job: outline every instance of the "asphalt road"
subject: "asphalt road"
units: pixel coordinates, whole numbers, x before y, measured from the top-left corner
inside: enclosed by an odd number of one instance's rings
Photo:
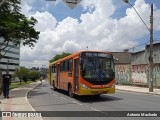
[[[86,114],[97,114],[95,112],[104,114],[103,113],[102,111],[160,111],[160,96],[153,95],[149,95],[137,93],[133,93],[121,91],[116,91],[116,93],[111,95],[102,95],[99,97],[94,97],[90,96],[86,97],[82,97],[70,98],[67,94],[67,92],[61,91],[53,91],[52,87],[46,82],[44,82],[38,86],[34,89],[28,94],[28,98],[29,102],[33,108],[37,111],[94,111],[93,113],[88,113]],[[160,118],[156,117],[105,117],[58,117],[54,117],[54,120],[90,120],[140,120],[160,120]],[[53,120],[53,118],[49,117],[47,118],[42,118],[45,120]]]

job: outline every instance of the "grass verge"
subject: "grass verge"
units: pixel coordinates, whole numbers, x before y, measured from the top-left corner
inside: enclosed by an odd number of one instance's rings
[[[11,83],[10,88],[11,89],[17,88],[31,83],[36,81],[29,81],[25,82],[21,82],[21,85],[20,82],[17,82]]]

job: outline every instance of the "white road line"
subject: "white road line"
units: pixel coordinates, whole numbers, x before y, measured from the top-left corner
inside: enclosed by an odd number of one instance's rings
[[[47,92],[51,94],[51,92],[49,91]]]
[[[59,97],[65,100],[67,100],[67,98],[61,97]]]
[[[46,92],[51,93],[51,92],[47,90],[44,88],[43,88]]]
[[[56,94],[51,94],[54,96],[59,96]]]
[[[101,111],[99,110],[94,108],[90,108],[95,111]]]
[[[72,102],[78,104],[78,105],[82,105],[82,104],[72,100]]]

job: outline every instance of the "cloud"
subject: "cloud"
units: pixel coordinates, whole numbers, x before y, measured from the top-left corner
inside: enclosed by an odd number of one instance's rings
[[[81,14],[80,20],[74,18],[68,17],[61,21],[57,21],[55,16],[47,11],[30,13],[30,15],[34,16],[38,21],[37,26],[36,24],[36,29],[41,31],[39,40],[35,47],[31,49],[27,47],[21,47],[21,58],[22,64],[26,62],[30,62],[38,64],[48,64],[47,61],[49,61],[54,55],[59,54],[63,52],[68,52],[73,53],[80,50],[86,50],[88,45],[90,51],[91,50],[117,51],[121,51],[124,49],[129,48],[138,44],[139,43],[139,39],[143,37],[147,34],[149,34],[139,17],[137,15],[133,8],[126,8],[126,16],[119,19],[113,19],[112,16],[116,11],[116,7],[112,2],[112,0],[105,0],[107,1],[99,0],[83,0],[81,4],[85,13]],[[134,5],[134,6],[141,16],[144,18],[148,17],[148,11],[150,11],[150,6],[143,0],[137,0]],[[160,29],[158,21],[155,26],[156,30]],[[156,7],[154,12],[158,13],[160,12]],[[34,6],[28,6],[28,11]],[[147,22],[147,26],[149,26],[149,22]]]
[[[44,12],[37,12],[33,15],[32,15],[38,22],[38,24],[36,24],[35,28],[38,30],[42,32],[48,30],[46,29],[54,30],[56,26],[57,22],[55,17],[51,16],[53,15],[46,11]]]
[[[21,3],[21,9],[22,7],[21,12],[27,16],[31,15],[30,14],[30,11],[32,8],[33,7],[29,5],[26,0],[22,0]],[[34,1],[35,0],[33,0],[33,1]]]

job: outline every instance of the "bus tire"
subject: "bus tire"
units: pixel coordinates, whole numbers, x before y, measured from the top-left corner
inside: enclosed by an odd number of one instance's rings
[[[72,90],[72,85],[69,84],[68,89],[68,93],[71,98],[73,98],[75,96]]]
[[[99,98],[100,96],[100,94],[95,95],[92,97],[96,98]]]
[[[56,91],[57,89],[55,86],[54,80],[53,82],[53,90]]]

